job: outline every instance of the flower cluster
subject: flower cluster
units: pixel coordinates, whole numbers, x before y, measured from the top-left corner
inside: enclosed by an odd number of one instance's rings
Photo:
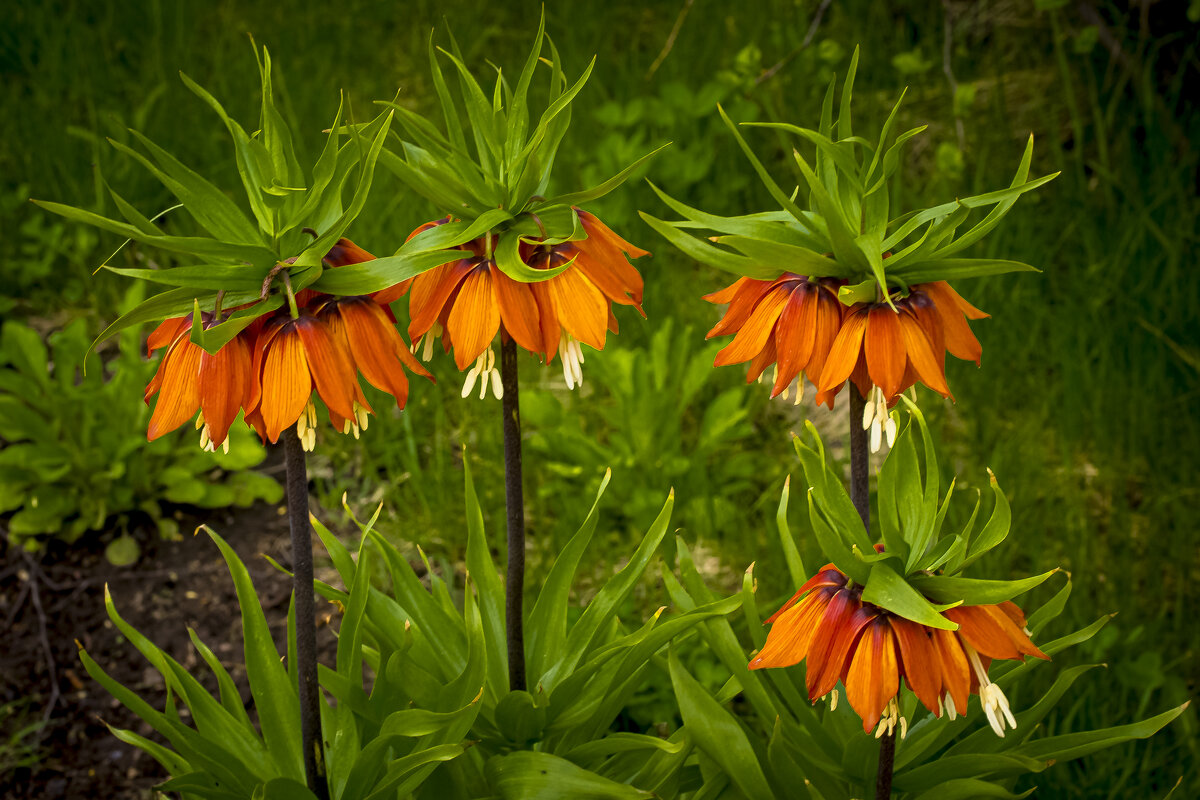
[[[736,334],[734,340],[717,354],[715,366],[751,361],[746,381],[758,380],[769,365],[776,364],[772,396],[787,395],[790,383],[803,374],[817,389],[817,402],[833,407],[834,400],[849,379],[867,402],[862,424],[871,431],[871,449],[877,452],[885,435],[890,445],[894,443],[896,428],[888,413],[902,392],[919,382],[946,398],[952,398],[945,374],[945,353],[980,364],[982,349],[965,319],[980,319],[989,316],[963,299],[946,281],[916,284],[906,292],[895,291],[885,301],[856,303],[848,307],[839,302],[836,291],[846,282],[832,278],[811,279],[787,272],[772,282],[742,277],[727,288],[703,298],[711,302],[729,304],[725,314],[707,336]],[[797,382],[796,404],[803,398],[803,380]]]
[[[902,738],[907,731],[907,720],[900,715],[897,698],[901,676],[928,711],[940,717],[944,711],[953,719],[966,709],[969,694],[978,694],[989,722],[998,736],[1017,725],[1002,690],[987,677],[992,659],[1023,659],[1027,655],[1049,659],[1030,639],[1022,610],[1010,601],[989,605],[957,606],[943,612],[944,617],[959,626],[955,632],[921,625],[862,600],[863,586],[853,584],[832,564],[827,564],[766,622],[773,624],[763,649],[749,662],[749,668],[786,667],[807,660],[806,683],[810,701],[833,694],[831,702],[836,703],[836,683],[844,683],[850,704],[863,721],[864,732],[875,728],[878,737],[899,726]]]
[[[146,403],[159,394],[146,434],[151,441],[173,430],[196,415],[196,426],[201,432],[201,446],[210,450],[221,445],[228,450],[227,432],[240,411],[263,439],[275,442],[283,430],[294,423],[304,448],[312,451],[316,440],[316,410],[311,397],[314,388],[328,409],[334,429],[357,436],[367,426],[370,409],[358,380],[358,372],[376,387],[392,395],[401,409],[407,400],[408,380],[404,368],[424,377],[433,377],[413,358],[397,330],[389,304],[408,287],[404,284],[370,295],[336,296],[305,290],[295,293],[295,305],[259,317],[213,355],[190,340],[191,319],[181,317],[164,320],[147,340],[150,354],[163,347],[167,351],[145,394]],[[370,260],[374,257],[344,238],[325,255],[325,267],[335,267]],[[206,327],[219,322],[216,313],[202,318]]]
[[[503,394],[493,343],[499,331],[504,342],[510,338],[523,348],[548,362],[559,354],[568,389],[582,384],[583,343],[597,350],[603,349],[607,333],[619,330],[612,304],[630,305],[642,312],[643,279],[626,257],[638,258],[649,254],[620,237],[595,216],[576,207],[575,211],[588,238],[551,244],[521,242],[520,253],[523,263],[534,270],[550,270],[568,265],[566,269],[544,280],[524,282],[505,274],[494,257],[499,238],[489,235],[460,245],[464,257],[416,276],[411,285],[409,336],[426,360],[431,355],[434,340],[440,339],[446,352],[453,350],[456,366],[462,371],[470,365],[461,395],[467,397],[478,381],[482,398],[490,387],[497,398]],[[409,239],[448,220],[425,223],[411,234]]]

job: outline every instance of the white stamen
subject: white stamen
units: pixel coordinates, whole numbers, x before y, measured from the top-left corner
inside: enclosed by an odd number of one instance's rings
[[[837,689],[831,690],[830,709],[831,711],[835,711],[837,707],[839,698],[839,693]]]
[[[494,349],[490,346],[481,353],[472,367],[468,372],[463,387],[461,395],[464,399],[469,396],[474,388],[476,380],[480,380],[480,399],[485,399],[490,384],[493,393],[497,399],[503,398],[503,388],[499,370],[496,366],[496,359]]]
[[[1015,718],[1011,711],[1006,697],[998,685],[990,681],[976,651],[964,641],[963,646],[969,661],[979,683],[979,697],[989,723],[997,736],[1004,738],[1005,724],[1014,730],[1017,726]]]
[[[804,397],[805,392],[803,373],[796,378],[796,394],[794,402],[796,406],[800,405]]]
[[[886,402],[882,392],[877,386],[873,386],[867,396],[863,419],[863,430],[870,430],[870,448],[872,453],[878,452],[882,444],[885,432],[889,448],[894,444],[896,433],[896,424],[889,414]]]
[[[892,734],[898,725],[901,729],[900,738],[905,738],[907,731],[907,720],[900,715],[898,701],[894,696],[888,702],[881,716],[881,720],[875,732],[875,738],[881,738],[885,733]]]
[[[564,331],[560,335],[559,353],[563,368],[564,379],[569,390],[582,386],[583,380],[581,365],[584,361],[584,354],[578,341]]]
[[[300,440],[304,450],[310,452],[315,449],[316,437],[315,431],[316,425],[316,410],[314,405],[310,400],[297,420],[296,427],[297,435]]]

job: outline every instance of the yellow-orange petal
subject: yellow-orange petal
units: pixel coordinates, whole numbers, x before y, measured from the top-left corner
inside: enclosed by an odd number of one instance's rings
[[[405,406],[408,392],[408,378],[400,362],[401,354],[409,354],[398,332],[387,320],[381,308],[369,298],[349,298],[338,303],[334,313],[322,313],[321,318],[327,325],[331,334],[341,340],[346,350],[350,353],[357,368],[370,384],[392,395],[401,409]]]
[[[638,258],[649,255],[649,251],[644,250],[632,244],[614,232],[597,217],[591,213],[575,207],[574,209],[578,216],[582,225],[590,240],[599,240],[610,246],[620,249],[633,258]]]
[[[965,360],[974,361],[977,365],[981,362],[982,348],[963,315],[965,312],[960,302],[971,310],[972,318],[982,318],[988,316],[963,300],[945,281],[920,285],[920,289],[933,301],[936,311],[941,320],[946,349],[956,357]]]
[[[465,259],[441,265],[417,276],[413,280],[409,305],[410,311],[409,338],[414,340],[427,332],[440,317],[448,299],[474,267],[474,262]]]
[[[793,666],[806,658],[813,633],[828,603],[829,593],[818,590],[773,619],[773,623],[763,648],[749,663],[749,669]]]
[[[599,289],[580,272],[572,267],[545,282],[560,325],[574,338],[598,350],[604,347],[607,328],[607,305]]]
[[[729,301],[729,306],[722,317],[706,335],[707,339],[722,335],[739,333],[766,293],[775,286],[775,282],[743,279],[747,281]]]
[[[893,398],[900,390],[906,364],[906,352],[897,312],[885,305],[878,304],[869,311],[864,342],[868,370],[872,383],[880,389],[886,398]]]
[[[802,367],[811,382],[815,385],[820,377],[841,327],[843,306],[833,293],[821,287],[809,301],[815,301],[815,315],[813,322],[814,333],[812,347],[807,360],[802,363]]]
[[[844,586],[847,578],[831,563],[824,566],[803,584],[791,598],[778,610],[764,621],[764,624],[774,623],[775,619],[786,611],[810,591],[818,588],[831,586],[836,587]]]
[[[190,318],[179,317],[163,320],[147,338],[147,357],[153,357],[155,351],[174,342],[176,338],[190,326]]]
[[[753,282],[761,283],[765,286],[769,285],[770,281],[758,281],[744,276],[740,277],[727,287],[703,296],[701,299],[714,304],[726,304],[731,302],[736,295]]]
[[[778,287],[771,290],[755,307],[731,343],[718,352],[713,366],[724,366],[749,360],[761,352],[766,344],[785,305],[790,294],[788,288]]]
[[[304,347],[294,326],[287,326],[272,338],[266,348],[263,358],[261,385],[261,397],[257,409],[264,426],[263,431],[270,442],[276,442],[283,429],[296,422],[308,403],[312,389],[312,382]]]
[[[847,699],[862,720],[864,732],[869,732],[876,726],[887,703],[897,694],[899,687],[899,678],[895,643],[892,628],[884,618],[877,618],[864,629],[855,649],[846,679]]]
[[[815,335],[816,299],[813,295],[814,289],[799,282],[792,290],[775,326],[774,337],[775,348],[778,358],[778,372],[772,393],[774,397],[788,386],[808,361],[811,354]]]
[[[453,345],[456,365],[461,370],[473,363],[495,337],[500,325],[500,312],[495,293],[490,265],[484,261],[469,273],[463,281],[450,313],[446,327]]]
[[[199,405],[199,385],[198,376],[202,349],[186,338],[181,337],[168,349],[160,369],[162,374],[157,401],[148,426],[147,439],[152,441],[175,429],[194,416]]]

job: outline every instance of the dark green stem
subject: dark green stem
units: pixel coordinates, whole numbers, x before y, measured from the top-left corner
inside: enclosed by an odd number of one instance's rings
[[[851,499],[868,533],[870,529],[869,494],[869,454],[866,431],[862,424],[866,401],[852,382],[849,387],[849,438],[851,469]],[[886,800],[891,797],[895,748],[894,732],[887,731],[881,736],[875,795],[876,800]]]
[[[515,341],[510,338],[501,345],[501,375],[503,390],[502,407],[505,462],[508,555],[506,585],[506,617],[509,681],[511,690],[526,690],[526,677],[523,627],[523,591],[525,567],[525,527],[523,501],[522,468],[517,349]]]
[[[309,520],[308,487],[305,452],[293,425],[281,432],[285,453],[287,506],[291,536],[294,602],[295,608],[296,648],[302,748],[307,786],[320,800],[330,800],[324,770],[323,748],[321,742],[320,697],[317,673],[316,635],[311,528]]]

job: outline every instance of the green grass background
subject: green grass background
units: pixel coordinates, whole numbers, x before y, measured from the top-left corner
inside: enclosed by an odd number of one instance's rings
[[[1035,135],[1034,175],[1061,170],[1058,180],[1020,201],[1003,226],[972,254],[1027,261],[1044,272],[965,281],[958,289],[993,318],[973,325],[984,348],[983,368],[955,361],[947,367],[957,405],[922,394],[939,439],[943,472],[959,475],[958,490],[983,487],[990,466],[1013,502],[1013,534],[986,569],[999,576],[1066,567],[1076,585],[1067,616],[1081,624],[1114,610],[1118,619],[1072,659],[1109,664],[1048,723],[1057,730],[1116,724],[1184,702],[1196,689],[1198,637],[1200,378],[1197,164],[1200,123],[1185,88],[1198,85],[1197,3],[1123,4],[1041,2],[874,2],[549,0],[546,25],[573,75],[596,53],[596,72],[580,97],[556,173],[564,189],[597,182],[663,141],[675,142],[647,171],[656,184],[691,205],[729,215],[770,208],[769,199],[714,113],[718,100],[735,120],[773,119],[813,126],[828,79],[844,73],[854,45],[863,47],[854,110],[858,133],[876,131],[901,88],[909,87],[898,129],[930,124],[909,152],[895,200],[905,210],[1007,185],[1028,135]],[[100,176],[149,213],[172,204],[159,185],[106,144],[134,126],[221,185],[236,185],[236,170],[222,126],[176,77],[181,69],[219,97],[233,115],[252,124],[259,95],[249,34],[270,49],[283,80],[282,105],[315,150],[344,90],[358,118],[373,116],[372,100],[392,98],[432,113],[426,46],[431,31],[449,24],[472,65],[517,69],[537,24],[538,3],[475,0],[317,3],[215,2],[23,2],[0,31],[0,316],[62,323],[73,316],[110,322],[124,280],[93,271],[121,242],[52,218],[25,201],[31,196],[107,211]],[[717,312],[698,297],[729,281],[673,251],[635,216],[637,209],[670,216],[640,177],[593,208],[620,233],[655,253],[643,263],[648,320],[621,314],[622,333],[586,363],[583,393],[554,390],[554,370],[523,364],[530,530],[536,542],[533,576],[582,516],[580,508],[608,464],[616,473],[605,508],[612,554],[648,521],[672,484],[679,492],[683,535],[704,545],[715,581],[731,585],[755,559],[763,592],[787,593],[771,520],[784,474],[800,474],[788,441],[803,415],[744,384],[738,368],[708,369],[715,346],[702,341]],[[418,384],[405,414],[382,413],[361,442],[325,437],[314,465],[325,506],[335,510],[343,490],[354,507],[386,503],[389,529],[452,565],[462,545],[460,459],[465,445],[494,528],[503,520],[498,403],[458,399],[459,377],[445,358],[434,363],[438,385]],[[1035,781],[1046,797],[1161,797],[1185,775],[1176,796],[1199,796],[1194,714],[1188,713],[1157,738],[1049,770]],[[381,169],[371,201],[351,235],[373,252],[390,251],[433,212]],[[783,140],[755,130],[748,137],[782,182],[792,183]],[[834,438],[846,425],[843,408],[810,414]]]

